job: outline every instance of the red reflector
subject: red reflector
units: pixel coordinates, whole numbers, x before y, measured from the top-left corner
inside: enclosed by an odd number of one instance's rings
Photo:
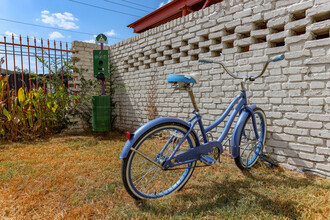
[[[131,139],[131,135],[128,131],[126,134],[127,139],[130,140]]]

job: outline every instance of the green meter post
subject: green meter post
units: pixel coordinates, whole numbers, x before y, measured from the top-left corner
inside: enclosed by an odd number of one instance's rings
[[[94,73],[94,77],[95,77],[100,80],[105,80],[105,78],[109,77],[108,58],[108,51],[106,50],[93,50],[93,57]],[[101,75],[103,76],[100,76]]]
[[[104,43],[108,43],[107,38],[104,34],[99,34],[96,38],[96,42],[101,44],[101,50],[93,50],[93,55],[94,73],[94,77],[101,81],[102,93],[102,95],[105,95],[105,78],[110,76],[109,72],[108,63],[108,52],[107,50],[103,50],[103,45]]]
[[[94,75],[97,79],[101,81],[102,91],[102,95],[97,95],[92,97],[92,107],[93,107],[92,111],[93,131],[100,132],[106,132],[110,130],[111,113],[110,104],[110,96],[105,96],[105,78],[110,77],[108,62],[109,58],[108,54],[108,50],[103,50],[103,44],[108,43],[107,38],[104,34],[99,34],[96,38],[96,43],[101,43],[101,50],[93,50],[93,57]]]

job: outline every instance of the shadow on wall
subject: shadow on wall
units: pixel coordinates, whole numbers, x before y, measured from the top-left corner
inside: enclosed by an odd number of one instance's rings
[[[128,82],[132,81],[138,83],[137,75],[133,75],[129,76],[126,74],[119,74],[118,69],[118,64],[112,59],[113,55],[110,50],[109,56],[114,68],[113,74],[114,80],[117,84],[125,83],[124,88],[116,89],[115,93],[114,100],[116,104],[115,111],[116,118],[114,124],[114,128],[120,128],[120,130],[125,130],[131,132],[135,131],[135,128],[138,127],[137,124],[142,124],[140,118],[137,113],[138,108],[136,106],[140,104],[134,98],[134,91],[131,90]]]
[[[294,136],[291,136],[284,133],[279,134],[274,132],[274,133],[270,132],[270,134],[267,139],[265,149],[266,153],[270,153],[274,159],[286,168],[295,170],[296,167],[305,168],[309,168],[309,169],[314,167],[314,163],[318,161],[322,162],[324,158],[322,155],[314,155],[313,153],[315,148],[313,145],[303,144],[296,143]],[[291,137],[294,139],[290,140],[290,138]]]

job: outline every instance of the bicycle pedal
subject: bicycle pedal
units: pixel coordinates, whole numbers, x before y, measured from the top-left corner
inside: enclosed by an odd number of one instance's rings
[[[206,155],[202,155],[200,159],[202,162],[208,165],[214,165],[216,162],[216,160]]]

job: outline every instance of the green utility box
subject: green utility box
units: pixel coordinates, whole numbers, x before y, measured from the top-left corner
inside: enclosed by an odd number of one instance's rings
[[[92,117],[93,127],[93,131],[98,132],[103,132],[110,131],[110,122],[111,118],[110,109],[110,96],[103,96],[99,95],[101,96],[93,96],[92,99]]]
[[[96,77],[101,74],[104,74],[105,77],[109,77],[108,64],[108,50],[93,50],[93,55],[94,73],[94,77]]]

